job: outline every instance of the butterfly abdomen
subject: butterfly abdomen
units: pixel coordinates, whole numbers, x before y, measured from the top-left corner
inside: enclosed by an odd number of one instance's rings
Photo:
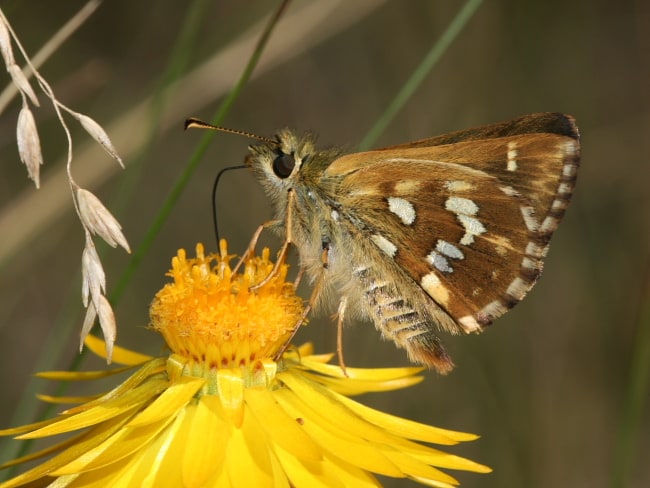
[[[411,361],[432,367],[442,373],[447,373],[453,368],[453,364],[449,356],[434,333],[434,326],[428,316],[416,309],[394,283],[388,281],[377,274],[371,267],[360,266],[353,270],[354,280],[359,281],[363,296],[356,301],[362,309],[362,313],[370,318],[385,339],[390,339],[399,347],[406,349]]]

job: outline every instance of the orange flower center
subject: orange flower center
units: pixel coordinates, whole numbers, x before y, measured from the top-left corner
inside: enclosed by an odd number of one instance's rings
[[[184,364],[188,374],[204,376],[215,369],[236,368],[258,369],[263,368],[261,361],[273,358],[286,342],[302,316],[303,306],[302,300],[296,296],[293,284],[285,282],[288,265],[283,263],[276,274],[263,286],[254,290],[249,288],[267,277],[273,268],[268,249],[264,249],[262,256],[245,259],[242,273],[233,274],[229,263],[234,256],[227,254],[226,244],[223,240],[220,244],[220,254],[205,255],[202,243],[196,246],[196,258],[188,259],[184,250],[180,249],[172,261],[172,270],[168,273],[174,280],[157,293],[150,307],[151,326],[162,334],[174,354],[176,360]]]

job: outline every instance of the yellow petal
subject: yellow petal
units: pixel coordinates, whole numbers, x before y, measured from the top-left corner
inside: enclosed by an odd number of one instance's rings
[[[325,465],[325,469],[333,473],[336,477],[342,481],[344,486],[348,487],[363,488],[382,487],[381,483],[369,472],[346,462],[336,457],[337,456],[326,455],[324,461]]]
[[[319,416],[319,423],[333,432],[339,432],[339,437],[351,440],[355,436],[361,439],[377,443],[376,447],[394,462],[405,474],[425,477],[426,476],[448,483],[456,483],[453,478],[427,465],[451,468],[482,471],[488,468],[472,461],[408,441],[404,439],[405,433],[401,431],[393,431],[393,433],[366,421],[366,415],[360,415],[345,406],[355,404],[353,401],[346,399],[346,405],[341,401],[344,397],[335,394],[320,385],[314,385],[301,376],[284,373],[277,376],[293,390],[303,403],[301,412],[309,411],[314,415]],[[366,412],[375,410],[364,407]],[[427,426],[419,424],[421,430]]]
[[[82,455],[89,450],[100,444],[120,429],[129,418],[129,414],[127,413],[95,427],[81,436],[81,440],[77,440],[71,447],[52,458],[46,461],[32,469],[14,478],[2,485],[2,488],[8,488],[20,486],[39,479]]]
[[[123,429],[103,442],[95,448],[91,449],[71,462],[59,468],[51,473],[53,475],[61,475],[70,474],[81,471],[92,470],[104,467],[121,460],[134,453],[153,442],[161,431],[175,419],[173,417],[162,422],[148,424],[144,426],[135,428]]]
[[[456,479],[432,466],[421,461],[399,450],[387,448],[381,448],[382,451],[405,475],[421,477],[426,479],[439,481],[453,485],[459,484]]]
[[[62,442],[49,446],[46,448],[12,460],[0,465],[0,470],[13,466],[31,461],[45,456],[49,454],[59,452],[70,446],[74,445],[84,437],[86,433],[81,433]]]
[[[46,486],[49,488],[65,488],[71,486],[80,476],[80,474],[75,474],[56,478],[44,478],[48,480],[53,479],[51,483]],[[35,486],[40,486],[38,481]],[[84,488],[92,488],[88,486]],[[44,484],[47,481],[43,481]]]
[[[48,395],[38,394],[36,396],[39,400],[50,403],[57,404],[75,404],[86,403],[94,400],[102,396],[101,395],[72,397],[73,396],[56,396],[58,397]]]
[[[333,393],[321,385],[313,383],[301,376],[286,372],[278,375],[278,379],[284,382],[304,403],[303,410],[309,411],[320,418],[319,423],[334,431],[341,431],[343,436],[349,439],[359,438],[370,441],[395,445],[399,445],[403,440],[399,437],[386,432],[378,428],[373,424],[368,422],[345,405],[341,403]]]
[[[323,425],[319,417],[314,417],[311,411],[305,407],[305,403],[293,392],[287,389],[280,389],[274,393],[279,402],[289,415],[302,419],[305,431],[329,453],[361,468],[380,474],[393,477],[404,477],[400,469],[369,443],[357,437],[353,442],[343,430],[335,430]]]
[[[217,381],[219,393],[224,412],[237,428],[243,420],[243,411],[244,385],[242,373],[240,369],[221,369],[217,371]]]
[[[376,410],[354,401],[344,396],[334,393],[339,401],[344,404],[370,422],[388,431],[410,439],[445,445],[453,445],[459,442],[475,440],[479,437],[474,434],[453,431],[432,426],[405,419]]]
[[[345,488],[345,485],[341,481],[323,470],[323,461],[312,461],[305,459],[301,460],[285,450],[277,444],[274,447],[274,453],[282,467],[292,486],[297,487],[320,487],[324,488],[337,487]]]
[[[346,367],[347,377],[340,365],[330,364],[324,364],[313,360],[313,356],[312,357],[304,358],[299,362],[309,369],[333,377],[358,380],[387,381],[412,376],[424,370],[424,367],[407,367],[385,368],[354,368]]]
[[[270,444],[264,433],[259,421],[251,413],[249,409],[245,409],[245,413],[244,420],[241,431],[243,432],[245,442],[251,457],[257,468],[259,481],[249,486],[263,486],[273,480],[274,473],[270,459],[272,455]]]
[[[122,396],[108,401],[103,404],[77,414],[69,416],[59,421],[18,437],[24,439],[35,438],[55,435],[76,430],[100,423],[127,412],[131,412],[140,407],[143,402],[145,402],[154,395],[164,390],[167,385],[166,381],[161,380],[156,382],[150,382],[126,393]]]
[[[61,381],[77,381],[94,380],[112,376],[133,369],[132,365],[127,367],[115,368],[110,370],[81,372],[75,371],[51,371],[37,372],[35,376],[46,379]]]
[[[218,397],[212,396],[203,396],[196,405],[192,406],[193,416],[187,428],[188,432],[188,439],[180,454],[182,477],[184,485],[189,488],[205,486],[206,481],[223,469],[223,464],[233,425],[224,420],[219,413],[221,408]]]
[[[429,449],[429,452],[425,452],[420,449],[410,451],[406,448],[404,451],[413,457],[418,459],[428,464],[431,464],[439,467],[460,470],[488,473],[492,471],[492,469],[486,466],[462,457],[458,456],[434,449]]]
[[[209,484],[210,488],[234,488],[230,481],[228,473],[226,469],[222,469],[215,480]]]
[[[297,420],[288,416],[273,397],[273,393],[267,389],[255,388],[257,389],[247,389],[245,393],[245,402],[266,432],[270,441],[280,445],[288,452],[300,459],[308,459],[315,461],[322,459],[322,450],[303,430]]]
[[[144,450],[128,458],[117,461],[103,468],[83,472],[60,476],[57,480],[68,480],[68,484],[62,484],[61,488],[83,487],[84,488],[102,488],[110,486],[112,488],[140,488],[144,486],[142,483],[135,480],[135,472],[142,463],[144,458],[150,458],[152,453],[148,450]]]
[[[275,451],[276,445],[272,445],[271,448],[272,452],[269,457],[273,474],[274,488],[292,488],[292,486],[298,486],[296,485],[290,485],[290,483],[286,472]]]
[[[61,421],[62,418],[65,418],[70,415],[62,414],[57,417],[16,427],[0,430],[0,436],[14,436],[23,433],[37,430],[57,422]]]
[[[193,418],[191,406],[180,411],[173,422],[158,437],[154,446],[150,449],[156,456],[149,462],[143,461],[134,477],[135,480],[141,480],[143,488],[147,487],[154,488],[167,486],[174,487],[183,487],[183,481],[182,470],[179,464],[189,440],[189,429]]]
[[[347,396],[351,396],[371,392],[380,392],[401,389],[417,384],[423,381],[424,377],[420,376],[413,376],[383,381],[363,380],[351,380],[344,378],[334,378],[311,374],[306,372],[302,375],[327,387],[332,390]]]
[[[112,354],[112,362],[119,364],[132,365],[137,365],[152,359],[152,357],[147,355],[135,352],[118,346],[114,346]],[[90,334],[85,337],[84,344],[93,352],[97,355],[105,359],[107,358],[106,354],[105,341]]]
[[[105,401],[119,397],[132,390],[145,381],[153,383],[160,381],[164,381],[168,383],[166,377],[167,375],[163,373],[166,369],[166,360],[163,358],[158,358],[144,364],[134,373],[112,390],[106,393],[97,399],[87,403],[69,409],[64,412],[65,414],[81,412],[100,405],[103,405]]]
[[[458,483],[454,484],[450,484],[434,480],[414,476],[412,479],[423,485],[432,487],[437,488],[457,488]]]
[[[297,351],[300,356],[304,357],[312,355],[313,353],[314,348],[313,347],[313,343],[309,342],[307,342],[303,344],[299,346],[298,345]],[[331,353],[329,357],[333,356]]]
[[[249,434],[245,431],[250,430],[251,415],[243,415],[242,428],[232,428],[224,463],[232,487],[259,487],[272,486],[273,480],[273,475],[268,458],[267,445],[262,441],[263,437],[253,438],[254,432]]]
[[[156,399],[134,418],[126,427],[140,427],[150,423],[156,422],[176,415],[179,409],[186,405],[205,383],[205,379],[190,377],[181,377],[160,394]]]
[[[71,486],[87,488],[140,488],[157,487],[162,485],[152,483],[151,478],[155,478],[159,467],[157,460],[159,453],[164,452],[169,435],[173,437],[176,432],[172,432],[172,429],[166,429],[166,434],[157,436],[145,447],[136,451],[131,455],[100,468],[83,472],[74,482]],[[169,476],[165,479],[167,486],[180,486],[180,476],[173,477],[173,473],[168,473]],[[72,475],[62,476],[64,479]]]
[[[182,450],[189,438],[189,431],[188,427],[192,420],[185,408],[176,417],[173,423],[167,428],[163,432],[159,437],[160,443],[160,447],[153,446],[152,451],[157,454],[149,463],[145,462],[141,463],[140,473],[136,473],[135,480],[142,480],[142,488],[146,487],[155,488],[163,486],[182,486],[182,471],[178,465],[178,461],[181,457]]]

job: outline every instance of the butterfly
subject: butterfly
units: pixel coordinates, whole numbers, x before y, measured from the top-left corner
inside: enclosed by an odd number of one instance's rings
[[[298,249],[301,266],[313,282],[311,305],[318,306],[332,296],[338,300],[339,350],[342,365],[340,334],[342,324],[350,318],[370,320],[384,337],[406,351],[410,360],[446,373],[455,366],[438,337],[439,331],[457,334],[478,333],[524,298],[540,276],[553,232],[557,229],[573,194],[580,157],[579,131],[572,116],[556,113],[538,113],[499,123],[369,151],[345,154],[337,148],[319,149],[312,134],[299,135],[286,128],[250,147],[245,161],[272,202],[275,218],[262,227],[272,229],[284,240],[283,253],[291,244]],[[190,118],[185,127],[215,127]]]

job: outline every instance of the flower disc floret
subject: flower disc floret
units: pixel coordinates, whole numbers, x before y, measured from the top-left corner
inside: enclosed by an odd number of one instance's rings
[[[269,259],[269,252],[266,248],[261,255],[245,259],[243,272],[234,274],[229,264],[233,256],[227,254],[226,243],[222,241],[219,255],[215,254],[205,255],[202,244],[196,246],[196,258],[188,259],[182,248],[172,260],[172,269],[169,274],[174,280],[157,293],[151,306],[150,313],[152,327],[161,333],[174,353],[183,357],[191,363],[199,363],[206,368],[225,368],[251,365],[260,358],[272,358],[290,337],[293,330],[299,323],[303,310],[302,300],[295,295],[293,284],[285,282],[288,266],[282,263],[277,273],[260,288],[250,288],[263,281],[273,270],[273,264]]]

